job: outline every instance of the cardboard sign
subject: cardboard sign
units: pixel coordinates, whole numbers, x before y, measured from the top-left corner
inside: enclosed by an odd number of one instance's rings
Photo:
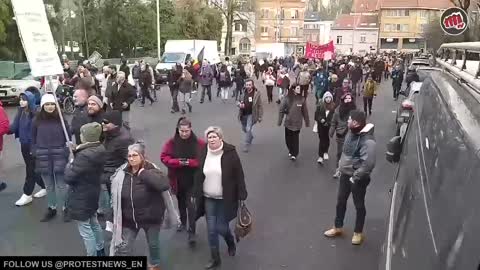
[[[451,35],[455,36],[463,34],[467,30],[469,22],[467,13],[461,8],[454,7],[448,9],[443,12],[440,18],[440,24],[443,30],[447,35]]]
[[[317,45],[313,43],[307,42],[306,47],[305,57],[308,58],[319,59],[330,60],[333,56],[334,52],[334,48],[333,41],[330,41],[329,43],[321,45]]]
[[[36,77],[63,74],[63,69],[55,45],[47,17],[43,0],[12,0],[13,9],[17,25],[24,49],[27,58],[30,66],[32,75]]]

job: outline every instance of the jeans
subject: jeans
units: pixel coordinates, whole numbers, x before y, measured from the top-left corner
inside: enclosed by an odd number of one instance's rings
[[[106,184],[101,184],[100,194],[99,199],[99,205],[98,212],[101,213],[106,213],[111,208],[110,203],[110,196]]]
[[[96,256],[98,251],[104,249],[104,245],[103,232],[101,226],[98,221],[96,214],[85,221],[77,221],[78,230],[84,242],[87,253],[87,256]]]
[[[236,87],[236,89],[234,89],[233,97],[235,98],[235,101],[238,101],[242,95],[243,85],[241,84],[237,84]]]
[[[369,112],[371,114],[373,102],[373,97],[363,97],[363,101],[364,109],[365,114],[367,114],[367,112]],[[367,110],[368,108],[368,111]]]
[[[354,232],[357,233],[362,233],[364,227],[366,212],[365,203],[365,199],[366,191],[367,187],[370,182],[370,176],[365,177],[354,184],[350,183],[350,176],[342,174],[340,178],[339,187],[337,197],[335,225],[336,228],[342,228],[343,226],[346,209],[347,205],[347,201],[351,192],[356,210],[356,218]]]
[[[207,94],[210,102],[211,100],[211,85],[202,85],[201,100],[201,102],[203,102],[205,97],[205,94]]]
[[[174,112],[178,112],[179,111],[178,98],[178,92],[179,92],[178,88],[170,87],[170,89],[172,100],[172,106],[171,110]]]
[[[292,156],[297,157],[299,153],[299,136],[300,130],[296,131],[293,131],[285,127],[285,139],[287,147],[289,152]]]
[[[229,96],[229,93],[230,87],[221,87],[221,98],[224,100],[228,100]]]
[[[247,115],[242,115],[241,118],[242,130],[246,135],[245,140],[245,144],[250,146],[253,140],[253,135],[252,130],[254,125],[253,120],[253,115],[251,114]]]
[[[35,187],[35,184],[37,184],[43,189],[45,189],[45,185],[42,178],[39,174],[35,173],[35,160],[31,153],[31,145],[29,144],[21,144],[21,150],[22,156],[24,160],[26,172],[26,176],[24,185],[23,189],[23,193],[26,195],[31,196]]]
[[[285,92],[283,88],[279,87],[278,88],[278,100],[282,100],[284,96],[284,92]]]
[[[152,226],[147,228],[141,228],[144,230],[149,250],[149,261],[150,265],[154,266],[158,266],[160,263],[160,241],[159,237],[160,231],[160,226]],[[119,245],[115,251],[115,256],[132,256],[134,244],[139,231],[139,229],[134,229],[126,227],[122,227],[122,238],[123,242]]]
[[[399,93],[401,88],[401,84],[400,86],[393,85],[393,96],[395,99],[398,98]]]
[[[140,98],[142,96],[141,87],[140,89],[139,79],[134,79],[134,86],[136,90],[137,96],[137,98]]]
[[[273,86],[266,85],[268,86],[266,86],[267,94],[268,103],[271,103],[273,100]]]
[[[330,142],[329,133],[329,127],[320,127],[319,125],[318,130],[319,143],[318,150],[318,156],[323,158],[323,155],[328,152]]]
[[[63,209],[65,206],[65,200],[66,196],[67,186],[65,182],[63,173],[55,173],[51,174],[40,174],[46,186],[47,194],[47,203],[49,208],[54,209],[58,206]]]
[[[337,149],[336,162],[336,166],[338,169],[340,159],[343,151],[343,147],[345,138],[344,137],[342,138],[337,137]]]
[[[192,108],[191,107],[191,93],[189,92],[187,93],[180,93],[180,101],[182,105],[182,110],[186,110],[188,106],[188,109]]]
[[[150,91],[150,89],[148,88],[143,88],[141,89],[142,97],[142,104],[145,104],[145,99],[148,98],[152,104],[154,101],[151,96]]]
[[[223,199],[219,199],[205,198],[205,209],[207,225],[208,235],[208,241],[211,249],[219,249],[219,234],[223,236],[226,242],[235,241],[229,227],[229,223],[226,219],[225,212],[225,207]]]
[[[306,98],[307,98],[308,95],[309,85],[300,85],[301,91],[302,96]]]
[[[182,225],[186,226],[188,220],[188,232],[195,234],[196,230],[196,218],[195,205],[191,201],[193,185],[189,187],[180,183],[179,184],[177,193],[178,209],[179,207],[180,218]]]

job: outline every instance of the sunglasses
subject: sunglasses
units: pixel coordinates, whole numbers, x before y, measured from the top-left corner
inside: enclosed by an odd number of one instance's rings
[[[101,123],[106,125],[110,123],[110,121],[106,119],[104,119],[101,121],[103,122]]]

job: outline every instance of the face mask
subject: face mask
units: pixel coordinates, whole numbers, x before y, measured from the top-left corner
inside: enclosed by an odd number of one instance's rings
[[[28,103],[28,101],[24,100],[20,100],[19,105],[21,105],[19,106],[23,108],[27,107]]]

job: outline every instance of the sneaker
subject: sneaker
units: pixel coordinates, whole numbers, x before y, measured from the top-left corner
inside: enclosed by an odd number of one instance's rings
[[[292,156],[291,153],[288,154],[289,158],[293,157]]]
[[[363,242],[364,238],[362,233],[354,233],[352,239],[352,244],[355,245],[359,245]]]
[[[57,214],[57,210],[56,209],[48,208],[47,211],[44,216],[40,221],[41,222],[48,222],[52,220],[56,215]]]
[[[105,230],[109,232],[113,232],[113,223],[109,221],[106,221],[106,226]]]
[[[20,199],[16,201],[15,205],[18,206],[23,206],[28,204],[32,202],[33,200],[33,198],[30,194],[30,196],[23,194]]]
[[[324,236],[331,238],[335,237],[340,236],[343,234],[343,230],[342,228],[338,228],[334,227],[324,232]]]
[[[340,178],[341,174],[339,169],[338,168],[333,176],[333,178]]]
[[[292,155],[290,158],[293,162],[294,161],[296,160],[296,157]]]
[[[41,198],[47,195],[47,193],[46,189],[41,189],[41,190],[34,194],[33,197],[36,198]]]
[[[322,164],[323,164],[324,160],[323,157],[319,157],[317,160],[317,163]]]
[[[323,158],[325,161],[330,159],[329,158],[329,157],[328,153],[324,153]]]
[[[2,190],[6,189],[7,186],[6,183],[2,182],[0,184],[0,191],[4,191]]]
[[[179,224],[177,227],[177,232],[181,232],[185,230],[186,228],[186,226],[182,224]]]

